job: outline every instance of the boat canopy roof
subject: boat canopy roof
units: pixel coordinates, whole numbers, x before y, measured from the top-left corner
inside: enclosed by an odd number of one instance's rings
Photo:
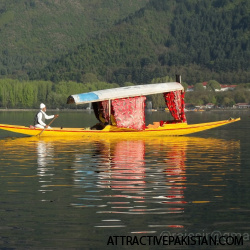
[[[130,86],[117,88],[100,90],[86,93],[76,94],[69,96],[67,100],[67,104],[71,104],[74,103],[78,105],[79,104],[83,104],[87,103],[98,102],[108,100],[119,99],[123,98],[139,96],[143,96],[162,93],[170,92],[180,90],[184,90],[183,86],[180,83],[176,82],[168,82],[166,83],[162,83],[150,84]]]

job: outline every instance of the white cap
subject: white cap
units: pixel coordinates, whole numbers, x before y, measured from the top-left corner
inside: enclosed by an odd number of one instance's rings
[[[40,109],[42,109],[46,107],[45,104],[41,103],[40,105]]]

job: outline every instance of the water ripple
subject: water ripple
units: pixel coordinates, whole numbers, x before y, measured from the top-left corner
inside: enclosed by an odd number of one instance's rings
[[[171,223],[160,223],[159,218],[155,223],[144,221],[149,228],[182,228],[185,223],[173,223],[173,219],[179,220],[179,216],[184,215],[192,204],[198,206],[216,202],[222,198],[232,176],[240,173],[239,142],[209,139],[183,137],[162,138],[131,140],[117,140],[75,141],[68,142],[44,140],[27,140],[24,146],[24,141],[5,140],[3,149],[5,156],[1,170],[1,178],[6,180],[11,192],[19,191],[14,184],[18,177],[25,177],[29,179],[33,176],[37,179],[38,191],[42,194],[41,201],[54,201],[50,195],[61,190],[72,192],[70,206],[81,209],[91,208],[99,215],[106,214],[104,221],[101,215],[100,222],[95,225],[96,228],[120,228],[127,227],[131,222],[124,220],[124,216],[132,216],[139,220],[139,216],[172,216],[168,217]],[[10,161],[15,151],[21,154],[11,162],[19,162],[19,168],[11,168]],[[143,230],[142,232],[156,232]]]

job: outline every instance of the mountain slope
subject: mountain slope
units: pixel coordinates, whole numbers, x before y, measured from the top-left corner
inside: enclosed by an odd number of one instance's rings
[[[147,83],[153,78],[178,72],[184,74],[187,81],[202,81],[205,77],[216,78],[221,81],[228,82],[246,82],[249,78],[250,44],[249,18],[250,10],[250,0],[191,0],[179,1],[151,0],[147,6],[119,22],[109,30],[95,37],[91,38],[71,52],[55,60],[40,72],[31,72],[29,77],[48,79],[55,81],[64,80],[70,80],[81,81],[85,73],[95,73],[103,80],[122,84],[127,81],[138,83]]]
[[[71,80],[82,82],[87,73],[93,73],[101,80],[109,82],[115,82],[122,85],[127,81],[135,83],[145,83],[150,82],[152,78],[180,73],[186,81],[192,83],[212,79],[227,83],[236,83],[247,82],[250,77],[250,0],[140,0],[136,1],[130,0],[60,0],[55,1],[49,0],[4,0],[0,5],[0,77],[12,76],[21,79],[42,79],[57,82],[61,80]]]
[[[88,38],[104,31],[122,18],[124,18],[144,6],[149,0],[139,0],[135,1],[131,0],[70,0],[60,0],[55,1],[49,0],[2,0],[0,3],[0,75],[22,75],[27,70],[35,66],[39,68],[46,63],[47,60],[66,52],[78,45]]]

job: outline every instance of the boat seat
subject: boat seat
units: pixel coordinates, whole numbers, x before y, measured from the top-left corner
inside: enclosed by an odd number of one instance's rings
[[[147,128],[158,128],[160,126],[160,122],[153,122],[153,124],[148,124]]]
[[[167,121],[160,121],[160,126],[163,126],[165,124],[172,124],[181,123],[184,121],[180,120],[169,120]]]

